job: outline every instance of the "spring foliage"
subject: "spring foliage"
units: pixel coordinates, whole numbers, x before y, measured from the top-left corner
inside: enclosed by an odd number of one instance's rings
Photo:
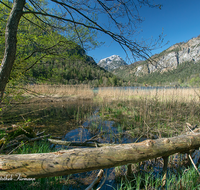
[[[87,56],[85,51],[78,43],[78,41],[75,37],[75,32],[71,24],[65,25],[65,33],[59,32],[59,29],[55,30],[43,22],[38,18],[30,14],[20,20],[17,37],[18,40],[16,58],[9,81],[13,85],[20,83],[29,83],[68,84],[89,84],[93,86],[106,86],[110,85],[114,86],[123,83],[117,77],[96,65],[95,61],[91,57]],[[2,60],[3,56],[5,40],[4,33],[10,10],[2,4],[0,4],[0,20],[2,21],[0,25],[0,43],[0,60]],[[88,48],[93,48],[101,44],[94,40],[97,33],[81,26],[75,28],[78,30],[83,42],[86,43]],[[48,23],[62,27],[59,23],[52,19],[48,19]]]

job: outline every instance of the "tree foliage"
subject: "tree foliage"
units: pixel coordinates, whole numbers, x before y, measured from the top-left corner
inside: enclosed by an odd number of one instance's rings
[[[49,56],[67,56],[65,55],[71,51],[65,51],[68,49],[74,49],[74,42],[81,46],[82,48],[89,47],[93,47],[97,45],[96,41],[93,40],[96,31],[101,32],[109,36],[121,46],[126,52],[130,51],[133,57],[138,57],[147,58],[150,51],[157,43],[151,44],[146,44],[143,42],[139,42],[133,38],[137,30],[137,24],[143,21],[139,15],[138,7],[145,6],[161,8],[160,5],[148,0],[136,0],[126,1],[122,0],[116,1],[113,5],[113,2],[97,0],[98,1],[84,0],[77,1],[57,0],[38,0],[40,1],[30,0],[26,2],[23,0],[16,0],[12,3],[4,0],[0,0],[1,5],[8,8],[8,9],[12,7],[6,26],[5,41],[5,49],[4,56],[1,63],[0,70],[0,85],[1,98],[11,75],[16,72],[11,72],[11,70],[18,68],[19,73],[17,73],[18,77],[23,69],[29,70],[34,65],[43,58],[49,58]],[[104,16],[107,18],[109,25],[105,24],[104,25],[99,21],[97,16]],[[116,83],[115,79],[109,81],[114,84]],[[19,40],[17,45],[17,32]],[[161,36],[157,41],[162,41]],[[54,7],[53,10],[48,7]],[[110,30],[110,26],[112,26],[112,31]],[[28,20],[31,24],[27,24]],[[31,49],[33,53],[29,53]]]
[[[46,28],[45,31],[41,28],[39,28],[30,22],[23,18],[22,18],[19,25],[18,34],[17,39],[18,37],[16,60],[11,73],[10,80],[14,84],[19,82],[28,83],[48,83],[53,84],[57,83],[68,84],[78,84],[82,83],[86,84],[90,84],[93,86],[99,86],[120,85],[122,82],[113,75],[105,70],[97,66],[93,59],[86,55],[86,51],[74,42],[69,40],[64,36],[60,35],[57,31],[53,31],[51,27]],[[95,46],[99,45],[94,41],[95,33],[89,35],[87,30],[82,30],[82,26],[79,30],[84,37],[83,39],[88,42]],[[5,28],[5,25],[8,15],[5,14],[9,12],[9,9],[0,4],[1,13],[0,14],[0,20],[6,19],[0,26],[4,32]],[[44,23],[37,19],[31,15],[27,15],[30,17],[27,19],[34,21],[39,26],[44,27]],[[3,44],[5,43],[4,35],[1,38],[1,47],[3,50]],[[111,78],[112,80],[106,80],[109,81],[104,84],[102,78]],[[114,83],[111,81],[115,78],[116,82]],[[4,57],[2,51],[1,57]],[[71,36],[73,33],[71,31]]]

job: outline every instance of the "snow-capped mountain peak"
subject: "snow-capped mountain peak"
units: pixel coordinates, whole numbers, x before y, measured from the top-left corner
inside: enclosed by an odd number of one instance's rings
[[[104,68],[105,69],[109,71],[111,71],[121,66],[126,65],[128,64],[118,55],[113,55],[111,56],[100,60],[98,64],[99,66]]]

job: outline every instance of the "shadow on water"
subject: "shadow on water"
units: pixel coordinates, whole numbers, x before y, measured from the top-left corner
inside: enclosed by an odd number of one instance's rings
[[[51,102],[53,101],[43,102],[37,101],[33,103],[21,104],[16,106],[10,105],[13,107],[1,115],[1,126],[10,126],[14,124],[19,125],[28,125],[34,128],[36,132],[38,131],[40,132],[44,130],[46,134],[50,134],[54,136],[60,136],[64,138],[61,140],[74,141],[79,141],[83,142],[90,139],[96,135],[96,141],[104,143],[123,143],[134,142],[134,139],[132,139],[127,135],[123,134],[125,131],[118,127],[116,123],[112,121],[102,121],[98,113],[97,105],[93,102],[89,101],[80,101],[68,102],[63,101]],[[63,187],[63,189],[83,189],[90,185],[97,175],[99,170],[94,171],[66,176],[69,179]],[[116,175],[115,168],[108,168],[108,176],[105,184],[101,189],[114,189],[111,187],[107,185],[110,185],[116,188]],[[120,170],[119,175],[125,174],[125,167],[121,167]],[[62,148],[70,148],[68,147],[55,146],[59,149]]]

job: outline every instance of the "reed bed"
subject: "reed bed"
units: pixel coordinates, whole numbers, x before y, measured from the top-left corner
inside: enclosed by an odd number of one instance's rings
[[[191,124],[192,127],[200,125],[200,110],[199,89],[171,89],[139,90],[141,89],[129,90],[107,89],[105,90],[99,90],[98,96],[105,100],[100,110],[101,117],[105,120],[111,120],[116,122],[121,128],[126,130],[130,130],[134,136],[138,136],[141,134],[147,138],[156,136],[159,137],[168,137],[188,132],[187,123]],[[107,100],[108,100],[112,100],[109,104]]]
[[[182,134],[186,134],[190,132],[189,127],[190,129],[194,128],[200,130],[200,90],[195,88],[187,89],[153,89],[147,90],[142,89],[126,90],[121,90],[113,88],[107,89],[100,89],[97,96],[104,100],[99,112],[99,114],[103,120],[108,120],[115,121],[117,127],[122,129],[122,134],[127,133],[137,142],[140,138],[154,139],[166,137],[171,137]],[[176,154],[171,156],[170,155],[168,169],[168,178],[165,187],[167,189],[200,189],[200,184],[198,174],[193,167],[188,168],[189,163],[184,154]],[[151,166],[147,161],[140,163],[145,167],[143,168],[139,167],[131,170],[134,176],[133,180],[124,180],[120,175],[121,185],[115,189],[163,189],[162,184],[162,173],[163,161],[160,168],[160,174],[156,171],[158,168],[158,164],[151,167]],[[198,160],[196,164],[200,165],[200,160]],[[151,168],[149,170],[144,168]]]
[[[72,96],[83,98],[93,98],[94,94],[91,88],[87,85],[48,85],[42,84],[44,85],[28,85],[25,87],[29,92],[33,92],[42,96],[60,97],[74,97]]]
[[[180,88],[176,89],[164,89],[166,88],[160,89],[142,89],[138,88],[134,89],[129,89],[125,90],[116,88],[100,88],[97,95],[99,97],[105,99],[119,100],[136,99],[146,98],[151,99],[156,97],[158,100],[163,101],[172,101],[187,102],[192,100],[193,101],[199,101],[200,99],[200,89],[191,89],[193,88],[183,89]]]
[[[36,126],[42,129],[47,128],[55,134],[65,134],[69,131],[79,126],[93,114],[94,108],[99,107],[99,114],[103,120],[108,120],[115,121],[116,127],[121,128],[121,134],[125,134],[124,131],[134,139],[145,138],[154,138],[169,137],[187,133],[187,123],[191,124],[192,127],[200,125],[200,89],[156,89],[152,90],[136,89],[121,90],[118,88],[100,88],[96,94],[88,85],[78,85],[74,86],[68,85],[28,85],[24,88],[27,90],[25,95],[30,96],[29,92],[35,93],[40,97],[58,97],[62,99],[66,97],[80,97],[87,98],[91,100],[95,98],[95,101],[88,101],[88,106],[85,100],[76,105],[77,101],[72,105],[64,101],[59,104],[53,101],[44,103],[47,107],[41,110],[41,103],[39,103],[37,109],[33,109],[32,105],[21,105],[25,113],[17,113],[21,109],[13,110],[5,115],[10,116],[12,112],[15,117],[8,118],[14,123],[26,120],[30,126]],[[133,181],[125,180],[120,176],[121,182],[116,189],[161,189],[162,181],[162,175],[158,176],[147,169],[141,174],[141,168],[132,169],[134,177]],[[195,170],[186,168],[181,172],[169,173],[169,177],[166,186],[167,189],[181,189],[181,187],[192,189],[199,188],[199,179]],[[177,158],[170,157],[170,167],[178,171],[179,168],[175,168],[173,164]],[[89,129],[96,132],[95,128],[98,128],[99,124],[95,121],[93,126]],[[3,117],[2,125],[8,121]],[[149,166],[149,164],[144,164],[144,166]],[[37,106],[35,102],[33,107]],[[30,189],[33,187],[30,184]],[[53,181],[57,181],[55,178]]]

